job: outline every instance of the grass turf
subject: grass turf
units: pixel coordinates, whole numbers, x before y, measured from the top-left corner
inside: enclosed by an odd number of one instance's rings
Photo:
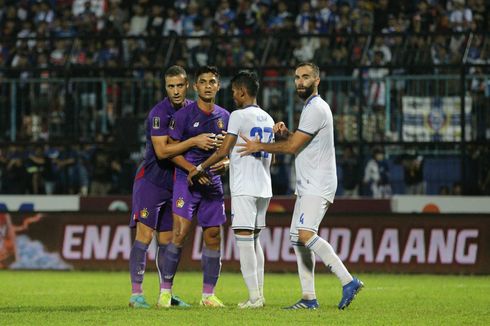
[[[241,274],[222,273],[216,292],[228,307],[221,309],[202,308],[198,305],[201,287],[201,274],[194,272],[178,273],[175,281],[174,292],[194,307],[188,308],[155,309],[158,293],[158,277],[156,273],[146,273],[144,287],[147,300],[153,307],[147,310],[132,309],[127,306],[130,288],[128,272],[76,272],[0,271],[0,325],[81,325],[160,325],[303,325],[490,325],[490,276],[385,275],[375,274],[360,275],[366,286],[346,311],[338,311],[336,306],[341,296],[341,288],[336,278],[329,274],[317,274],[316,285],[320,308],[314,311],[285,311],[280,308],[294,303],[299,297],[299,282],[296,274],[266,274],[265,287],[266,307],[258,310],[241,310],[236,307],[236,303],[246,299],[247,293]]]

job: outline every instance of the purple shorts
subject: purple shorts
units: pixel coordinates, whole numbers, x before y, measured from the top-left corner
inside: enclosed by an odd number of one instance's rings
[[[171,194],[169,191],[157,186],[143,178],[134,181],[132,199],[132,209],[131,218],[129,226],[135,228],[138,221],[139,222],[159,232],[167,231],[171,231],[173,226],[173,222],[171,206]]]
[[[188,186],[186,177],[177,173],[174,185],[173,198],[173,213],[191,221],[196,214],[198,223],[202,227],[219,226],[225,223],[226,219],[224,207],[224,203],[223,188],[220,180],[213,177],[213,184],[209,186],[205,186],[197,184],[191,187]]]

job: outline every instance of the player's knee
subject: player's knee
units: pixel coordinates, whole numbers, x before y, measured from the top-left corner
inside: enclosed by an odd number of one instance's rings
[[[148,244],[150,243],[153,237],[153,229],[150,228],[140,223],[137,224],[136,236],[136,240],[143,243]]]
[[[185,231],[186,230],[176,230],[174,232],[172,240],[174,244],[178,246],[182,246],[186,240],[187,234]]]
[[[253,231],[249,230],[241,229],[235,229],[234,232],[235,235],[239,235],[244,236],[252,235]]]
[[[315,233],[311,231],[303,230],[299,230],[298,237],[299,242],[304,245],[315,235]]]
[[[218,227],[211,227],[213,228],[209,228],[205,229],[203,233],[204,237],[204,241],[207,247],[214,247],[218,246],[219,247],[221,240],[220,232],[220,228]]]

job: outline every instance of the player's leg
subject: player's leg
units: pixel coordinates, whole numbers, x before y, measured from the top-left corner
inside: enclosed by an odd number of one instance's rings
[[[265,306],[264,285],[264,271],[265,259],[263,249],[260,242],[260,231],[265,228],[266,224],[266,216],[269,205],[271,198],[257,198],[257,216],[255,226],[254,235],[254,239],[255,251],[257,263],[257,275],[259,290],[261,297]]]
[[[240,264],[242,275],[248,290],[249,296],[247,301],[237,304],[241,308],[257,308],[263,306],[260,293],[258,281],[257,259],[255,249],[254,236],[255,222],[257,214],[256,198],[249,196],[232,196],[231,200],[232,222],[232,227],[240,256]]]
[[[180,261],[184,244],[191,227],[192,217],[199,201],[200,197],[194,195],[188,187],[186,181],[177,179],[174,185],[173,200],[172,208],[173,214],[172,241],[167,246],[163,257],[161,293],[158,306],[167,308],[171,306],[171,301],[173,281]]]
[[[296,226],[298,233],[299,242],[319,256],[324,263],[337,277],[340,281],[343,287],[343,297],[339,305],[339,309],[343,309],[348,306],[363,284],[358,280],[353,278],[330,244],[324,239],[317,234],[318,228],[328,208],[329,204],[327,200],[319,196],[314,196],[306,195],[301,197],[300,202],[301,211],[300,218],[297,222]]]
[[[202,198],[199,209],[197,213],[198,223],[203,229],[204,246],[202,252],[202,257],[201,262],[203,273],[203,285],[201,305],[213,307],[222,307],[224,306],[220,299],[219,300],[213,292],[219,278],[221,267],[221,253],[220,249],[221,243],[221,225],[225,222],[224,203],[223,196],[217,198]]]
[[[162,276],[159,301],[158,303],[158,307],[167,308],[171,306],[172,300],[172,290],[174,278],[178,268],[181,258],[184,243],[190,230],[191,225],[191,221],[186,218],[176,214],[173,214],[173,230],[172,241],[167,246],[163,257]]]
[[[303,245],[299,240],[299,235],[297,227],[296,227],[302,217],[301,212],[301,198],[299,195],[296,200],[291,223],[290,232],[291,241],[297,260],[298,271],[302,292],[302,298],[293,305],[286,307],[286,309],[315,309],[319,306],[316,297],[314,277],[315,261],[314,253]]]
[[[130,252],[129,263],[132,290],[129,305],[136,308],[149,308],[149,306],[144,298],[142,285],[146,268],[146,263],[147,251],[153,237],[154,230],[157,224],[160,207],[162,201],[159,191],[151,188],[152,185],[143,179],[136,180],[133,190],[133,200],[132,204],[133,210],[131,216],[130,227],[136,227],[136,237]]]
[[[156,263],[159,275],[160,285],[160,293],[158,302],[157,306],[159,307],[164,300],[163,290],[164,288],[163,282],[164,278],[164,258],[167,247],[172,241],[173,235],[173,231],[172,233],[173,226],[172,205],[168,204],[162,207],[159,221],[157,228],[157,236],[158,244],[156,256]],[[190,305],[186,303],[177,296],[172,295],[171,301],[171,305],[175,306],[184,307],[189,307]]]

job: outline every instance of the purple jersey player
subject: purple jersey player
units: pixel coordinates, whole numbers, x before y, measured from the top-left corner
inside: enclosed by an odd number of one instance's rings
[[[202,255],[203,281],[203,291],[201,305],[215,307],[222,307],[223,303],[214,295],[214,288],[218,279],[221,265],[220,256],[220,227],[225,221],[223,189],[220,177],[216,172],[221,172],[228,164],[220,162],[204,177],[208,181],[203,185],[199,184],[189,187],[187,183],[187,173],[207,159],[214,152],[192,148],[183,155],[172,159],[177,166],[173,197],[174,232],[172,243],[168,245],[164,258],[163,291],[167,292],[166,301],[162,301],[162,306],[170,307],[171,292],[173,280],[181,256],[184,240],[189,232],[193,216],[197,217],[198,224],[203,228],[204,245]],[[194,87],[198,94],[197,102],[187,106],[175,114],[171,122],[169,135],[174,141],[181,142],[201,133],[212,133],[222,136],[227,127],[229,116],[228,111],[214,104],[216,94],[220,88],[219,73],[215,67],[206,66],[197,69]]]
[[[174,165],[168,158],[179,154],[195,146],[204,150],[213,148],[216,141],[214,135],[209,134],[196,134],[184,141],[177,144],[168,144],[168,128],[171,117],[176,111],[184,106],[193,103],[185,98],[188,86],[187,75],[184,69],[178,66],[172,66],[165,72],[165,86],[168,97],[154,106],[150,112],[146,121],[146,146],[144,159],[137,171],[133,186],[132,207],[130,226],[136,228],[136,237],[130,253],[130,270],[132,289],[129,305],[135,308],[150,308],[143,295],[142,286],[146,263],[146,254],[154,232],[157,232],[158,247],[157,254],[157,269],[163,273],[163,256],[166,248],[172,237],[172,220],[171,207]],[[180,305],[186,305],[177,298],[173,298],[173,304]]]

